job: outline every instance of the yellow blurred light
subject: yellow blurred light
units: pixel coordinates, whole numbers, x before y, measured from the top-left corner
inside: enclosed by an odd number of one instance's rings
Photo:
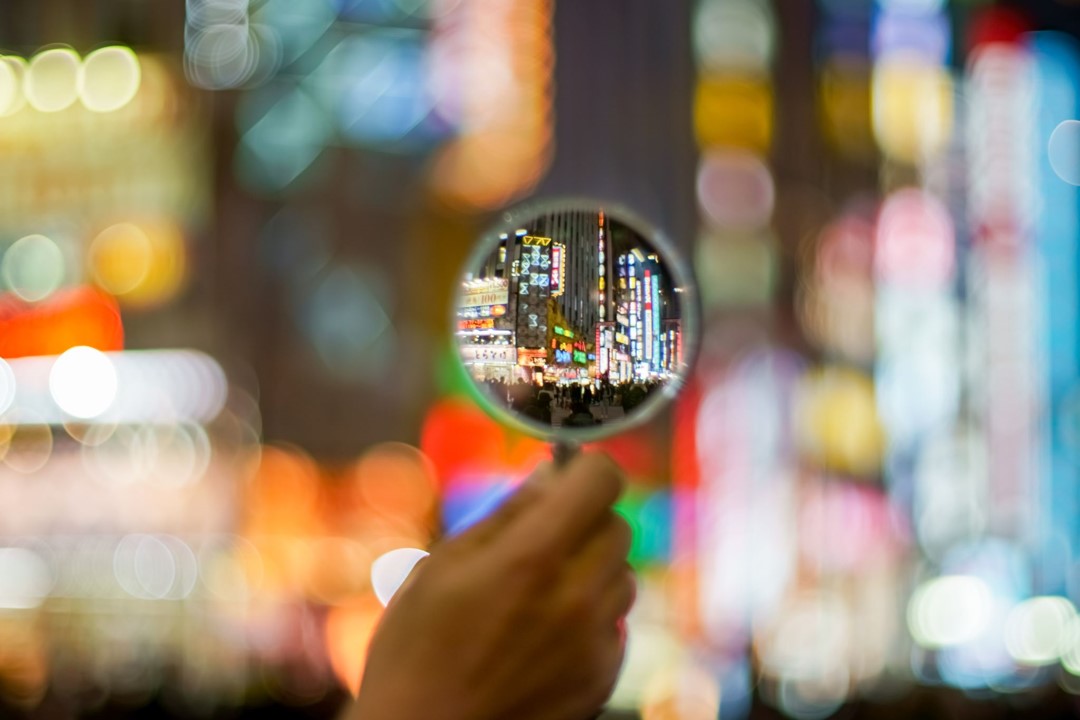
[[[122,46],[112,46],[99,49],[89,54],[83,61],[78,78],[79,94],[85,107],[93,112],[109,112],[117,110],[128,104],[137,94],[141,80],[141,69],[138,57],[130,48]]]
[[[890,158],[911,164],[919,164],[943,150],[951,138],[954,121],[954,105],[953,82],[946,68],[920,62],[904,57],[881,60],[875,67],[873,75],[872,107],[874,132],[881,150]]]
[[[703,148],[722,146],[744,148],[763,154],[767,152],[771,144],[773,132],[773,95],[771,85],[766,77],[760,76],[731,74],[706,76],[698,82],[694,106],[694,121],[698,145]]]
[[[107,229],[97,237],[91,247],[88,259],[95,279],[104,289],[117,295],[126,306],[143,308],[158,306],[172,299],[183,286],[187,276],[186,250],[181,229],[168,221],[144,222],[137,226],[124,223]]]
[[[53,439],[51,428],[46,425],[21,425],[8,431],[0,431],[0,436],[10,431],[9,438],[7,442],[7,450],[2,459],[4,465],[16,472],[29,475],[41,470],[47,463],[52,454],[53,448]]]
[[[985,631],[991,619],[993,599],[992,592],[985,582],[978,577],[958,575],[939,577],[921,584],[915,591],[908,605],[907,618],[909,629],[916,642],[923,647],[936,648],[956,646],[975,640]]]
[[[65,273],[65,265],[63,253],[54,241],[43,235],[29,235],[18,240],[7,249],[0,261],[0,277],[9,290],[28,302],[36,302],[44,299],[53,294],[62,284]]]
[[[855,62],[834,59],[826,65],[821,73],[820,90],[822,121],[825,136],[833,147],[844,156],[858,158],[872,158],[876,150],[871,117],[872,113],[871,78],[869,65],[861,61]]]
[[[810,373],[802,380],[798,398],[798,432],[804,451],[828,469],[863,476],[875,475],[879,469],[885,446],[885,434],[877,411],[874,385],[870,378],[858,371],[839,368],[829,368]]]
[[[42,112],[58,112],[70,107],[78,99],[79,91],[80,57],[76,52],[68,48],[56,48],[40,52],[30,61],[24,83],[24,91],[28,102],[36,109]]]
[[[111,294],[121,296],[137,289],[148,277],[153,259],[154,249],[150,240],[142,229],[130,223],[123,223],[111,226],[100,233],[93,241],[88,252],[88,261],[92,275],[99,286]]]
[[[0,60],[6,69],[4,75],[10,74],[10,79],[13,84],[8,88],[0,89],[0,118],[15,114],[27,104],[24,89],[28,65],[27,61],[19,56],[0,56]],[[0,86],[6,85],[6,80],[0,80]],[[8,102],[3,102],[6,97]]]
[[[0,64],[0,116],[9,115],[23,103],[22,84],[22,77],[15,68],[20,67],[15,63],[7,62],[6,56]]]

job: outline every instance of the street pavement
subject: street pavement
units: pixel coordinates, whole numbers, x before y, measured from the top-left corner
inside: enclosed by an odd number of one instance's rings
[[[621,406],[609,405],[606,409],[600,405],[593,405],[589,408],[593,416],[604,424],[615,421],[624,417],[624,412]],[[552,408],[552,423],[553,427],[560,427],[565,419],[570,416],[570,409],[556,406]]]

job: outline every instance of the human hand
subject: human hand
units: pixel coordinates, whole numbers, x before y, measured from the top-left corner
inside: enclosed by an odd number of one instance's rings
[[[626,646],[622,623],[633,602],[636,584],[626,560],[631,538],[630,528],[611,508],[623,488],[622,474],[610,458],[586,453],[559,470],[545,464],[494,514],[438,548],[416,568],[391,602],[371,643],[359,697],[350,717],[354,720],[500,720],[505,719],[581,720],[597,713],[612,691]]]

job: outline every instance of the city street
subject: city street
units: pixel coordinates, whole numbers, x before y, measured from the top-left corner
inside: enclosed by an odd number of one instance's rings
[[[590,411],[595,418],[605,424],[621,419],[625,414],[623,408],[620,406],[609,405],[606,409],[599,405],[591,405]],[[560,427],[565,419],[570,415],[570,409],[556,406],[552,408],[552,427]]]

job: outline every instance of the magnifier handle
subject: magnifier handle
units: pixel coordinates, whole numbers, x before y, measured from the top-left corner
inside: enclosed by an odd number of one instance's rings
[[[580,452],[580,448],[577,444],[566,442],[556,442],[553,447],[553,461],[556,469],[564,467]]]

